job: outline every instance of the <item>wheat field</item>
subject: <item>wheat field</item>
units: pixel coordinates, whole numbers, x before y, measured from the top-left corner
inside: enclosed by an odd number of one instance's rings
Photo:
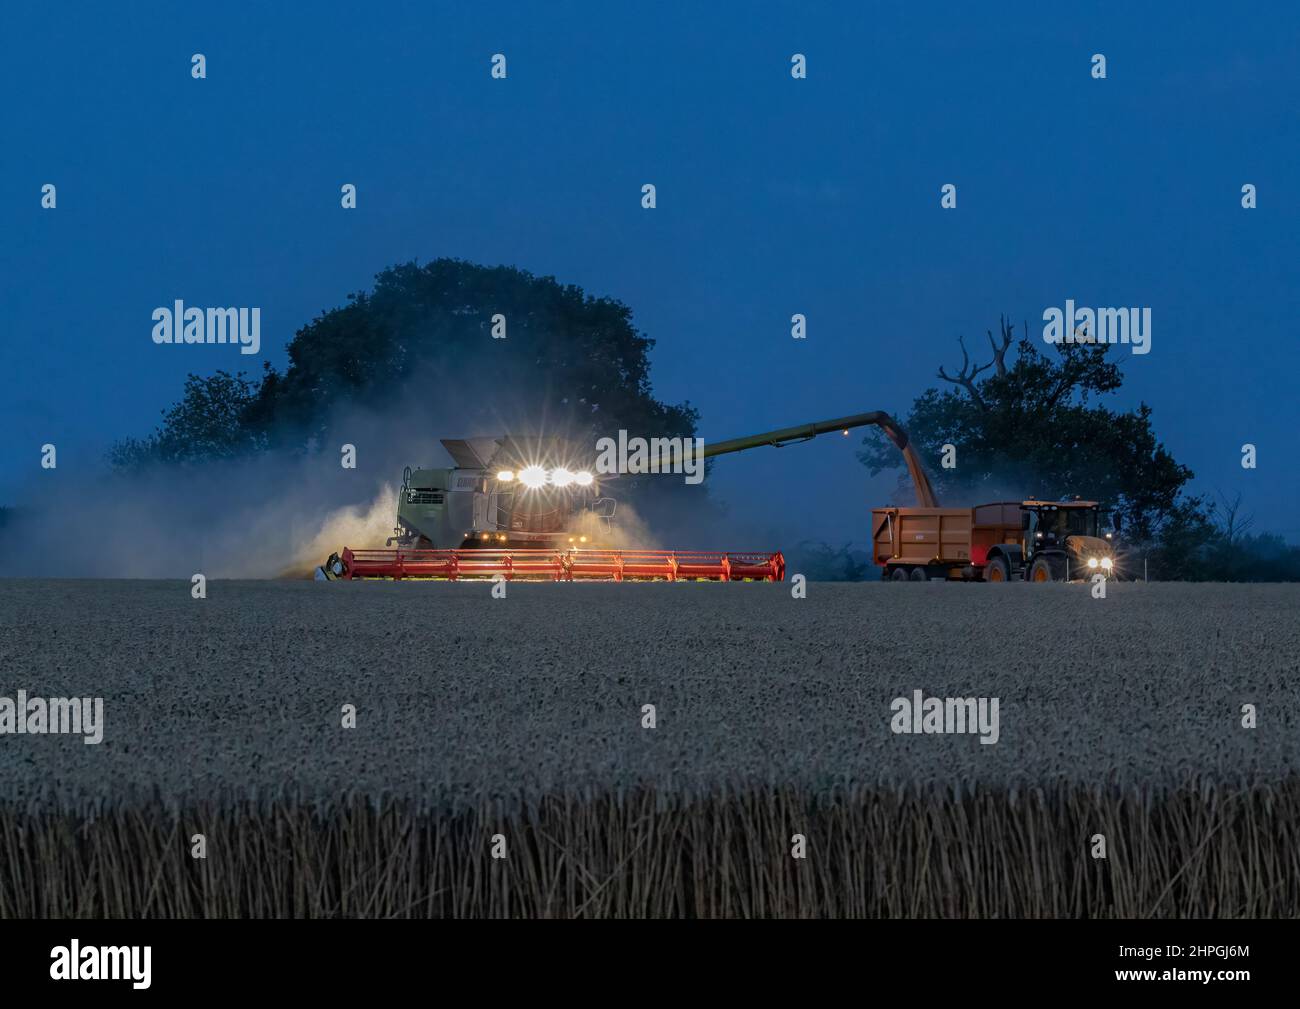
[[[492,600],[485,585],[211,583],[207,600],[191,600],[186,582],[0,582],[0,694],[103,697],[103,742],[53,735],[0,735],[0,917],[1274,917],[1300,914],[1300,776],[1296,775],[1294,684],[1300,681],[1296,590],[1273,586],[1116,585],[1102,602],[1078,586],[810,585],[808,599],[793,600],[786,585],[511,586],[505,600]],[[890,730],[890,700],[911,693],[1001,698],[997,744],[968,735],[901,735]],[[343,706],[355,707],[355,728],[343,728]],[[1241,724],[1244,704],[1257,712],[1253,729]]]

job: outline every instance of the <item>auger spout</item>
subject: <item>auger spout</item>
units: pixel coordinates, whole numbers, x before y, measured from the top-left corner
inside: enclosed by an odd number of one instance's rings
[[[940,507],[920,458],[910,444],[907,433],[888,413],[876,411],[795,426],[733,439],[705,444],[702,453],[703,459],[765,446],[779,447],[813,439],[822,434],[868,426],[879,426],[901,452],[915,488],[918,507]],[[649,471],[656,472],[669,469],[677,458],[675,454],[650,458]]]

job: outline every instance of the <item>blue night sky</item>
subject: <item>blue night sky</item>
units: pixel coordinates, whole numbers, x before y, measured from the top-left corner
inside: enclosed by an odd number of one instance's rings
[[[1113,405],[1151,404],[1159,436],[1198,475],[1193,490],[1242,495],[1258,526],[1298,540],[1296,268],[1300,261],[1299,7],[1280,3],[1207,11],[1182,3],[1005,4],[805,4],[568,3],[212,4],[203,14],[172,4],[9,6],[0,56],[4,148],[0,156],[0,272],[5,319],[0,355],[8,393],[0,402],[0,503],[16,503],[39,473],[40,444],[57,443],[60,468],[97,467],[113,439],[148,433],[189,373],[284,364],[283,347],[299,327],[395,262],[449,256],[518,266],[630,304],[638,328],[656,340],[652,375],[659,398],[696,404],[708,440],[877,408],[902,414],[942,364],[958,364],[957,335],[978,349],[1004,311],[1039,335],[1043,309],[1064,304],[1151,306],[1152,353],[1137,357],[1118,347],[1127,382]],[[755,452],[717,464],[714,490],[762,530],[862,542],[865,511],[893,490],[893,474],[873,479],[852,456],[858,440],[830,438],[797,448]],[[158,347],[151,341],[151,310],[181,297],[189,304],[262,307],[262,356],[242,357],[231,347]],[[358,210],[340,209],[339,186],[357,184]],[[808,340],[790,339],[790,315],[808,315]],[[958,209],[940,210],[940,186],[958,185]],[[1258,445],[1259,469],[1240,468],[1242,443]],[[58,210],[40,209],[42,184],[58,185]],[[808,79],[790,78],[790,55],[807,54]],[[509,78],[490,79],[490,57],[507,55]],[[1241,209],[1242,184],[1258,186],[1258,210]],[[190,55],[207,56],[208,79],[190,78]],[[1091,79],[1091,54],[1106,54],[1108,79]],[[640,208],[644,182],[658,186],[658,209]]]

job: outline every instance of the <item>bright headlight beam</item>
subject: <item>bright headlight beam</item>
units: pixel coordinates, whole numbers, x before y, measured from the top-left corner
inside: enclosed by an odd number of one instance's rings
[[[1093,557],[1088,559],[1088,567],[1094,569],[1098,567],[1099,563],[1097,558]]]
[[[506,482],[514,481],[515,476],[514,472],[510,470],[502,470],[497,473],[497,481]]]
[[[550,482],[557,487],[566,487],[575,480],[574,475],[564,467],[559,467],[551,471],[550,476]]]
[[[577,484],[584,487],[589,486],[593,483],[594,477],[590,472],[584,470],[577,473],[574,478]]]
[[[1113,565],[1112,559],[1107,557],[1102,559],[1101,566],[1106,569],[1110,569]]]
[[[519,478],[524,485],[531,489],[536,489],[545,485],[547,481],[547,474],[544,468],[538,465],[531,465],[522,470],[519,474]]]

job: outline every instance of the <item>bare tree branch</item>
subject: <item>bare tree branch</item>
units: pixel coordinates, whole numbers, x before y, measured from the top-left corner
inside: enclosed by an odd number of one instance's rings
[[[941,379],[964,388],[981,409],[988,409],[976,387],[974,380],[982,372],[993,366],[993,362],[980,366],[972,367],[969,356],[964,344],[964,337],[958,337],[963,356],[963,363],[961,369],[956,376],[949,376],[941,365],[937,374]]]
[[[1216,489],[1220,502],[1212,505],[1212,512],[1224,540],[1230,545],[1235,544],[1254,524],[1255,519],[1253,515],[1240,516],[1242,496],[1239,491],[1232,500]]]
[[[1005,356],[1013,341],[1013,333],[1012,328],[1005,316],[1000,316],[1000,330],[1001,344],[995,341],[991,331],[986,331],[994,356],[992,364],[996,365],[997,375],[1001,377],[1006,377],[1007,369],[1005,362]]]
[[[1075,377],[1068,361],[1063,361],[1061,377],[1045,400],[1048,409],[1055,409],[1058,401],[1074,384]]]

